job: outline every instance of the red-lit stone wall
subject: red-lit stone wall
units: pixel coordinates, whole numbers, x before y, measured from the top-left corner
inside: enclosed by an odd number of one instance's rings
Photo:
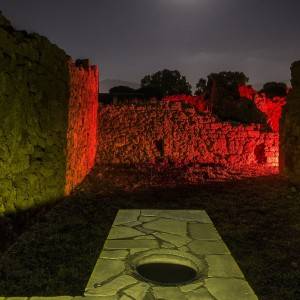
[[[254,101],[258,109],[265,114],[267,122],[267,123],[274,132],[279,132],[279,125],[283,107],[286,103],[286,97],[275,97],[271,99],[267,97],[263,94],[258,94],[256,95],[255,96]]]
[[[268,124],[271,130],[275,132],[279,132],[279,125],[283,107],[286,103],[286,97],[281,97],[277,96],[272,98],[268,98],[265,93],[260,93],[256,91],[250,86],[240,85],[239,90],[240,97],[248,99],[253,101],[258,109],[265,115],[267,124]]]
[[[70,81],[70,94],[68,114],[67,147],[66,178],[65,193],[69,194],[73,187],[77,186],[82,181],[92,168],[95,160],[97,139],[97,116],[98,104],[99,82],[98,66],[77,66],[73,63],[69,63]]]
[[[131,105],[109,105],[101,108],[99,112],[100,123],[99,132],[98,161],[105,164],[153,164],[163,160],[176,166],[180,166],[192,163],[215,164],[235,169],[243,168],[248,166],[259,169],[271,167],[273,173],[278,171],[278,133],[264,132],[261,125],[257,124],[250,125],[240,124],[234,124],[219,121],[213,116],[209,114],[200,114],[193,108],[182,108],[179,102],[143,106]]]
[[[194,106],[197,111],[202,112],[207,112],[210,110],[208,101],[204,99],[205,98],[201,95],[196,96],[188,95],[173,95],[171,96],[167,96],[162,99],[163,102],[180,102],[188,104]]]

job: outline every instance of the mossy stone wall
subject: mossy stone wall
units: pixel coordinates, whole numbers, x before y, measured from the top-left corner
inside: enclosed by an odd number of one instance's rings
[[[287,98],[287,102],[284,107],[281,119],[280,128],[280,170],[282,174],[287,176],[291,182],[299,186],[300,186],[300,61],[292,63],[291,70],[291,77],[292,89]]]
[[[64,195],[66,160],[66,140],[69,88],[68,57],[65,52],[49,42],[45,37],[20,31],[16,31],[0,13],[0,213],[8,213],[33,207]]]

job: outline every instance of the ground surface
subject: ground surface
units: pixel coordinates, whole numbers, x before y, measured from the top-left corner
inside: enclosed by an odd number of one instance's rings
[[[44,209],[43,214],[34,218],[35,222],[13,243],[3,253],[0,263],[0,295],[11,296],[54,295],[78,295],[82,294],[118,209],[123,208],[192,209],[205,209],[212,219],[216,227],[238,263],[250,284],[261,300],[296,300],[300,298],[300,193],[283,179],[276,175],[251,179],[244,179],[219,182],[212,181],[207,183],[203,179],[199,185],[178,185],[179,180],[174,180],[176,174],[160,174],[153,171],[151,175],[124,168],[112,170],[101,167],[101,173],[97,167],[74,194],[58,202],[50,209]],[[164,181],[164,188],[158,186]]]

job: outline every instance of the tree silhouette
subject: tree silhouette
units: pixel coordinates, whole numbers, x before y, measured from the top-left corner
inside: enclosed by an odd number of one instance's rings
[[[262,89],[263,90],[259,91],[265,93],[268,98],[274,98],[272,97],[278,96],[283,97],[287,95],[287,86],[285,83],[281,82],[268,82],[264,84]]]
[[[216,73],[212,73],[206,77],[208,78],[207,82],[207,86],[206,90],[208,94],[210,94],[213,84],[214,81],[220,97],[231,97],[235,99],[239,99],[239,93],[238,89],[239,85],[245,85],[249,80],[249,78],[242,72],[223,71],[223,72]]]
[[[195,95],[204,95],[206,93],[207,89],[207,80],[203,78],[200,78],[197,84],[196,85]]]
[[[146,75],[141,81],[141,87],[140,92],[144,92],[145,95],[154,96],[160,98],[171,95],[182,94],[191,95],[191,85],[187,81],[185,76],[182,76],[178,70],[171,70],[165,69],[150,75]]]

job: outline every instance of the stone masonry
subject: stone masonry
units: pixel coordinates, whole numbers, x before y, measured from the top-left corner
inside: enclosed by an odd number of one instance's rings
[[[72,63],[69,64],[70,76],[70,96],[68,108],[67,152],[67,160],[66,181],[65,190],[66,194],[69,194],[71,190],[79,184],[91,170],[94,164],[96,154],[97,136],[97,124],[99,81],[98,66],[81,65],[77,66]]]
[[[82,181],[93,165],[95,156],[96,146],[97,112],[98,102],[98,72],[97,67],[75,64],[65,52],[38,34],[29,34],[23,31],[16,31],[6,19],[0,14],[0,171],[0,214],[10,213],[35,207],[60,198],[69,192],[75,186]]]
[[[105,164],[154,164],[161,161],[165,161],[176,166],[180,166],[192,163],[198,163],[216,165],[222,165],[232,169],[244,168],[250,166],[256,168],[270,168],[270,172],[278,172],[278,133],[265,131],[262,125],[258,124],[248,125],[218,121],[212,114],[198,114],[194,108],[183,108],[180,103],[136,105],[108,105],[101,108],[99,114],[100,123],[99,128],[98,162]]]
[[[281,173],[287,176],[292,183],[299,186],[300,184],[300,117],[299,119],[300,111],[300,61],[292,63],[291,70],[291,77],[292,89],[287,98],[287,102],[283,110],[280,127],[280,167]]]

